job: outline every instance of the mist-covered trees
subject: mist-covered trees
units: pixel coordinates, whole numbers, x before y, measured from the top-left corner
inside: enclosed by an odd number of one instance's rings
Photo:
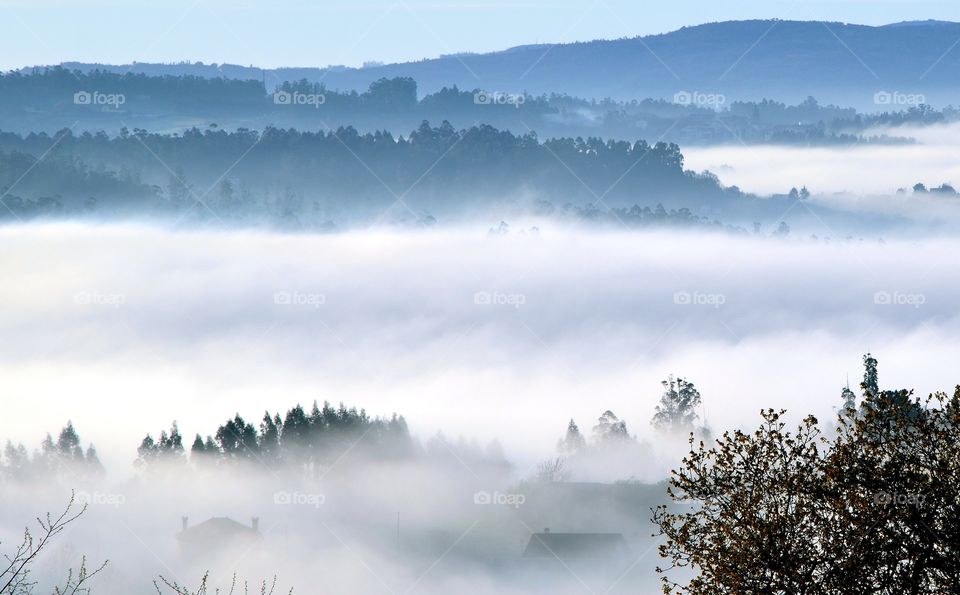
[[[79,134],[64,129],[54,137],[43,133],[24,136],[0,132],[0,180],[19,181],[17,189],[25,201],[56,196],[64,211],[79,212],[92,195],[101,214],[107,207],[123,212],[150,210],[153,214],[180,213],[202,199],[221,220],[263,217],[271,213],[306,220],[313,212],[313,204],[361,213],[393,204],[400,194],[418,209],[453,208],[525,191],[546,196],[558,204],[595,202],[600,193],[611,206],[681,202],[690,209],[705,201],[740,196],[739,191],[723,189],[715,177],[685,172],[683,156],[676,144],[614,141],[597,138],[553,138],[541,141],[535,133],[516,134],[482,124],[459,130],[446,121],[435,127],[424,121],[405,137],[382,131],[362,133],[350,126],[311,132],[269,127],[261,132],[245,129],[228,132],[215,127],[172,134],[123,129],[117,136]],[[30,166],[55,143],[57,158],[33,172]],[[232,172],[229,192],[221,188],[224,171]],[[638,210],[623,216],[645,220],[653,218]],[[193,216],[214,217],[206,208],[193,208]],[[693,214],[676,212],[673,217],[693,219]],[[243,168],[234,167],[242,157]]]
[[[726,110],[696,103],[649,99],[626,101],[587,99],[556,93],[538,95],[498,93],[491,89],[461,89],[454,85],[419,97],[417,82],[406,76],[373,80],[365,91],[327,89],[323,73],[282,69],[274,73],[239,71],[220,65],[154,65],[151,76],[118,68],[71,69],[56,67],[0,74],[0,113],[16,124],[26,120],[33,129],[55,129],[76,122],[111,129],[122,125],[141,126],[165,118],[177,123],[183,118],[214,117],[228,127],[281,120],[305,129],[351,125],[364,129],[407,130],[421,120],[450,121],[462,126],[478,121],[519,132],[532,128],[545,135],[577,137],[588,135],[664,138],[683,144],[708,140],[719,144],[739,140],[749,143],[829,144],[894,141],[887,138],[864,137],[856,134],[880,127],[910,123],[930,124],[956,121],[957,110],[949,107],[939,111],[924,105],[897,112],[881,114],[859,114],[853,109],[821,104],[811,96],[795,107],[769,100],[731,103]]]
[[[619,418],[613,411],[607,410],[599,416],[588,437],[583,434],[574,419],[569,420],[565,434],[557,441],[556,450],[559,456],[548,458],[539,463],[531,478],[535,481],[542,482],[565,481],[573,477],[594,476],[593,471],[612,461],[641,455],[645,447],[629,432],[626,421]]]
[[[349,449],[384,459],[402,458],[412,454],[414,446],[405,419],[395,414],[389,418],[371,418],[363,409],[347,408],[342,402],[337,408],[325,401],[322,407],[315,403],[309,412],[298,404],[283,415],[266,412],[258,426],[237,414],[227,420],[205,439],[198,433],[191,444],[189,460],[196,465],[228,465],[247,463],[269,469],[277,469],[283,467],[314,471],[332,463]],[[138,450],[137,466],[147,473],[162,472],[177,467],[158,463],[184,464],[187,460],[178,426],[174,423],[169,432],[162,431],[158,440],[147,434]]]
[[[126,174],[88,166],[83,161],[63,157],[58,154],[30,153],[16,150],[8,151],[0,150],[0,220],[5,218],[27,220],[35,217],[84,216],[96,210],[97,201],[89,202],[91,197],[98,196],[104,199],[146,200],[154,195],[154,190]],[[49,139],[51,144],[55,142],[55,138]]]
[[[81,439],[71,421],[57,435],[56,441],[49,433],[42,441],[40,447],[31,453],[22,443],[15,445],[8,439],[0,457],[0,478],[24,481],[42,480],[72,484],[102,477],[104,470],[94,445],[90,444],[84,449]]]
[[[874,357],[867,355],[859,415],[838,415],[839,429],[831,439],[821,432],[819,421],[810,415],[793,432],[788,429],[782,412],[765,410],[761,426],[754,433],[727,432],[711,447],[691,444],[691,451],[670,480],[669,494],[682,508],[658,507],[653,517],[666,541],[659,550],[667,562],[663,578],[665,591],[699,594],[730,593],[946,593],[960,590],[960,542],[956,539],[960,520],[960,386],[952,397],[938,393],[921,402],[906,391],[879,391]],[[693,570],[694,578],[681,583],[671,571],[678,569]]]
[[[561,453],[567,455],[572,455],[582,450],[586,445],[586,441],[580,431],[578,426],[572,418],[569,422],[566,433],[562,439],[558,443],[557,449]]]
[[[841,405],[840,412],[843,416],[848,417],[855,415],[857,411],[857,400],[856,393],[847,386],[842,390],[841,397],[842,404]]]
[[[593,426],[594,445],[601,447],[617,446],[634,440],[627,430],[626,422],[620,419],[611,411],[607,409],[598,419],[597,425]]]
[[[145,436],[137,450],[138,456],[134,464],[139,467],[147,467],[158,461],[174,461],[181,460],[184,453],[183,440],[176,422],[173,422],[169,433],[165,430],[161,432],[160,437],[156,440],[150,435]]]
[[[701,405],[701,396],[694,383],[682,378],[671,376],[662,382],[664,390],[651,423],[658,430],[671,433],[681,433],[685,434],[695,431],[700,420],[698,410]]]

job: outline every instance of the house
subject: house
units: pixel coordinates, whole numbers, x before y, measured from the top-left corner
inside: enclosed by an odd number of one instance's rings
[[[217,553],[235,547],[250,548],[255,546],[264,538],[259,530],[259,518],[253,518],[250,526],[245,525],[226,517],[214,517],[196,525],[189,526],[188,517],[182,517],[182,529],[176,536],[183,554],[190,557],[210,553]]]

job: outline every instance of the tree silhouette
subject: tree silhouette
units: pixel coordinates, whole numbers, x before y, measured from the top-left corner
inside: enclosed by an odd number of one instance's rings
[[[573,455],[583,450],[586,446],[586,440],[582,435],[575,421],[571,419],[568,424],[565,436],[558,442],[558,450],[565,455]]]
[[[657,507],[653,519],[666,542],[659,549],[668,566],[660,568],[665,592],[700,594],[739,593],[955,593],[960,587],[960,544],[954,537],[960,524],[960,459],[956,454],[960,439],[960,386],[951,398],[942,393],[931,395],[924,404],[911,398],[907,391],[879,391],[876,387],[876,359],[865,356],[866,378],[860,416],[838,415],[839,429],[831,440],[822,434],[817,419],[809,415],[793,432],[787,430],[782,411],[764,410],[762,424],[754,433],[727,432],[711,447],[690,441],[691,451],[671,477],[668,493],[681,508]],[[670,578],[675,569],[690,569],[696,576],[683,584]]]
[[[661,383],[664,390],[651,423],[658,430],[673,433],[688,433],[693,431],[699,421],[699,415],[697,411],[701,404],[701,396],[693,383],[681,378],[670,377]]]

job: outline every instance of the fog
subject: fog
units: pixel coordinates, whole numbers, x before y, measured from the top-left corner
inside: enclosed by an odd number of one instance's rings
[[[155,573],[194,584],[207,568],[220,584],[235,571],[252,580],[278,573],[280,584],[309,593],[326,584],[329,592],[606,592],[657,592],[648,508],[663,501],[660,482],[679,461],[683,445],[656,435],[649,424],[665,378],[674,373],[692,379],[703,394],[703,416],[714,432],[756,425],[760,408],[787,408],[795,419],[810,412],[828,419],[839,404],[841,387],[859,383],[861,355],[871,350],[878,358],[884,386],[915,388],[921,394],[956,385],[958,270],[959,239],[839,241],[665,232],[592,231],[540,222],[539,230],[490,236],[485,226],[409,232],[385,228],[325,235],[240,231],[180,231],[141,225],[31,224],[0,228],[0,332],[0,388],[4,409],[0,437],[35,447],[71,419],[84,443],[95,443],[108,472],[105,484],[47,487],[39,492],[4,486],[3,545],[29,517],[62,506],[73,486],[93,504],[51,564],[58,569],[81,553],[114,560],[104,593],[146,589]],[[132,463],[144,434],[157,434],[176,420],[188,443],[197,432],[206,436],[236,412],[255,423],[264,415],[316,400],[364,407],[372,415],[403,414],[428,455],[416,461],[388,464],[345,451],[332,468],[309,480],[255,469],[235,474],[138,480]],[[588,499],[520,486],[542,460],[552,457],[571,417],[587,435],[605,410],[613,410],[641,442],[632,450],[571,467],[573,482],[635,480],[627,505],[595,508]],[[584,531],[622,530],[632,555],[619,567],[524,566],[517,561],[530,534],[546,527]],[[258,515],[267,545],[213,559],[184,557],[173,538],[184,515],[193,523],[224,514],[245,524]],[[507,464],[439,457],[428,446],[439,431],[453,443],[500,444]],[[474,496],[481,492],[525,495],[525,506],[476,507]]]
[[[829,195],[839,193],[876,195],[893,194],[900,188],[910,188],[919,181],[931,186],[960,181],[960,140],[960,124],[915,127],[880,128],[868,131],[865,136],[885,135],[915,139],[916,143],[907,145],[855,144],[851,146],[823,147],[748,146],[742,145],[699,147],[685,147],[686,166],[697,171],[706,169],[716,173],[724,184],[738,186],[746,191],[761,194],[781,193],[793,186],[799,187],[805,185],[815,194]]]
[[[3,228],[2,332],[0,390],[13,398],[6,408],[17,424],[4,424],[4,437],[33,444],[71,418],[86,439],[98,444],[110,470],[127,467],[141,437],[178,421],[185,434],[208,433],[235,411],[248,417],[314,400],[345,401],[377,414],[404,413],[417,435],[430,436],[438,430],[487,442],[497,437],[512,455],[533,462],[549,452],[571,416],[587,427],[607,408],[614,411],[643,437],[663,380],[671,373],[691,377],[701,387],[711,425],[719,428],[751,423],[760,405],[829,412],[848,372],[856,379],[861,354],[874,349],[888,379],[926,391],[951,386],[950,369],[938,367],[958,351],[950,338],[956,326],[956,240],[833,243],[677,233],[591,232],[544,228],[539,235],[489,236],[481,229],[420,232],[372,231],[320,236],[241,232],[173,232],[150,227],[52,225]],[[875,304],[876,292],[887,292],[903,304]]]

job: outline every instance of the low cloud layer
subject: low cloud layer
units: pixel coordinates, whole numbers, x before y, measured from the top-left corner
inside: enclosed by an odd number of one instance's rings
[[[832,147],[743,146],[685,147],[686,166],[692,169],[714,171],[726,185],[737,185],[746,191],[764,194],[785,193],[792,187],[807,186],[814,193],[828,195],[839,193],[879,195],[892,194],[900,188],[910,188],[919,181],[931,187],[946,183],[960,184],[960,144],[957,133],[960,125],[917,128],[904,127],[872,130],[866,134],[882,134],[916,139],[917,143],[909,145],[874,145],[866,144]]]
[[[754,425],[758,409],[769,406],[829,416],[847,376],[857,385],[861,355],[870,349],[879,356],[884,383],[930,392],[955,385],[958,278],[954,259],[959,241],[823,243],[667,233],[595,233],[545,228],[540,236],[489,237],[480,230],[408,233],[374,231],[325,236],[169,231],[142,226],[15,226],[0,230],[3,242],[0,387],[6,410],[1,436],[35,446],[71,418],[85,441],[94,441],[111,473],[127,474],[140,438],[177,420],[186,437],[210,433],[233,412],[250,418],[317,399],[363,406],[373,414],[403,413],[415,434],[427,438],[439,430],[485,442],[497,438],[521,467],[549,455],[571,416],[588,430],[603,411],[612,408],[642,438],[650,435],[649,422],[664,378],[673,373],[692,378],[704,394],[705,413],[714,429]]]

